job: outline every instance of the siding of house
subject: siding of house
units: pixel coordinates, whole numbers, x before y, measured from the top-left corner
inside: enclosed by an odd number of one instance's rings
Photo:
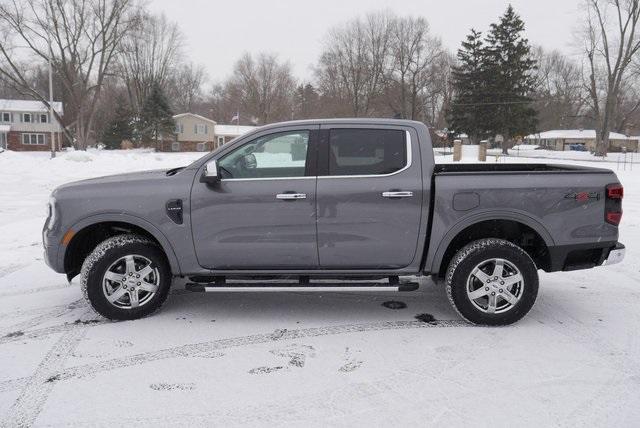
[[[177,141],[182,142],[214,142],[215,122],[207,120],[205,120],[193,115],[185,115],[175,119],[176,124],[180,132],[177,133]],[[198,126],[205,129],[197,130],[205,132],[195,132]]]
[[[50,140],[51,134],[48,132],[19,132],[13,130],[7,133],[7,149],[14,151],[50,151]],[[23,134],[43,134],[44,144],[24,144]],[[62,137],[62,133],[56,133],[56,143],[58,144]]]

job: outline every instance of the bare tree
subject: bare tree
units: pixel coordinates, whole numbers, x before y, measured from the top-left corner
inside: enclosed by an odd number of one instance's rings
[[[383,94],[385,73],[388,69],[390,38],[390,21],[394,18],[388,14],[371,14],[362,19],[356,19],[342,26],[334,28],[328,34],[325,49],[321,56],[316,72],[320,92],[326,97],[336,99],[349,106],[349,114],[356,117],[370,115],[373,111],[374,101]]]
[[[444,71],[439,67],[443,65],[440,61],[445,55],[440,39],[431,35],[428,23],[424,18],[405,17],[394,19],[391,24],[390,39],[391,66],[388,75],[392,87],[398,95],[390,99],[393,110],[401,117],[417,120],[427,115],[433,117],[437,104],[436,100],[443,89],[441,83],[436,77],[438,73]],[[429,101],[432,107],[430,114],[424,109]]]
[[[127,87],[130,101],[134,110],[139,112],[145,100],[149,95],[154,84],[158,84],[164,89],[175,72],[181,52],[184,38],[177,24],[167,20],[164,14],[158,15],[152,15],[141,9],[137,16],[137,26],[124,38],[119,55],[119,70]]]
[[[225,96],[231,100],[236,100],[236,108],[242,112],[243,118],[256,123],[263,124],[291,118],[293,111],[292,99],[296,86],[289,64],[279,62],[275,55],[262,53],[255,58],[247,52],[235,65],[232,77],[225,85]]]
[[[207,76],[203,66],[190,63],[183,65],[176,69],[170,78],[168,84],[168,93],[175,112],[192,112],[202,97],[202,86],[206,80]]]
[[[591,112],[595,123],[597,146],[596,153],[602,156],[606,155],[609,144],[609,133],[615,124],[618,113],[618,99],[633,60],[640,49],[640,33],[638,29],[638,22],[640,18],[640,0],[586,0],[587,12],[584,28],[584,51],[586,55],[586,66],[585,87],[589,95]]]
[[[91,137],[94,115],[104,81],[123,36],[127,34],[134,21],[130,14],[134,0],[11,0],[0,3],[0,30],[3,36],[0,42],[0,74],[16,88],[49,106],[45,96],[32,87],[18,63],[18,58],[32,57],[36,60],[45,62],[50,59],[65,96],[65,115],[74,118],[70,125],[75,129],[76,148],[85,149]],[[62,118],[54,111],[57,120],[62,122]],[[65,128],[68,138],[73,138]]]
[[[584,123],[585,109],[588,102],[587,96],[581,81],[581,70],[578,64],[573,62],[560,52],[555,50],[548,52],[539,47],[535,53],[538,69],[536,70],[537,76],[536,107],[538,112],[539,124],[540,129],[562,129],[575,128]]]

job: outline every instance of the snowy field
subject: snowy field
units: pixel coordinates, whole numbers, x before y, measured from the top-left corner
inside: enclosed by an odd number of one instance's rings
[[[42,259],[41,232],[48,195],[58,185],[73,180],[128,171],[181,166],[201,154],[132,152],[69,153],[50,161],[47,154],[6,152],[0,154],[0,418],[2,426],[274,426],[639,426],[640,418],[640,164],[617,172],[626,189],[620,240],[627,245],[627,259],[616,267],[566,273],[542,274],[539,299],[529,315],[514,326],[502,328],[473,327],[460,321],[448,302],[442,288],[423,278],[419,291],[402,294],[364,294],[339,292],[322,294],[189,294],[177,283],[162,310],[150,318],[129,322],[108,322],[93,314],[82,298],[76,277],[72,284],[46,267]],[[402,309],[389,309],[381,304],[394,299],[407,305]],[[496,161],[541,162],[520,156]],[[473,148],[465,148],[465,161],[473,160]],[[616,160],[599,164],[617,170]],[[451,160],[451,156],[437,156],[439,162]],[[587,158],[581,163],[594,166]]]

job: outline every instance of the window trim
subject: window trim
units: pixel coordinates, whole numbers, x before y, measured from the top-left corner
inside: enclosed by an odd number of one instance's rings
[[[317,178],[316,164],[317,160],[317,141],[319,132],[317,129],[307,128],[300,129],[278,130],[274,132],[258,136],[234,148],[220,157],[208,160],[205,164],[214,160],[218,163],[221,158],[244,146],[253,142],[258,138],[261,138],[266,136],[284,133],[291,133],[303,131],[307,131],[309,133],[309,137],[307,145],[307,156],[305,160],[305,175],[297,177],[268,177],[246,178],[230,178],[220,179],[221,182],[259,181],[290,180],[313,179]],[[313,175],[306,175],[307,171],[311,171]]]
[[[320,175],[316,177],[319,179],[330,179],[359,178],[380,178],[393,176],[400,173],[404,172],[412,166],[412,144],[411,135],[410,131],[405,129],[406,141],[405,141],[407,153],[407,158],[405,166],[400,169],[391,173],[386,174],[342,175]],[[330,128],[333,129],[379,129],[377,128]],[[329,145],[328,140],[325,146],[328,151]]]
[[[22,113],[21,120],[22,118],[22,123],[34,123],[33,113]],[[25,117],[29,116],[29,121],[27,121],[26,122]]]

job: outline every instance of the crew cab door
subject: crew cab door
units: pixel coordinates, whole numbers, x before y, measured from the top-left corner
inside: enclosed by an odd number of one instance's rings
[[[315,169],[318,126],[289,128],[268,131],[245,143],[221,153],[216,160],[221,179],[213,185],[196,181],[192,189],[191,200],[191,215],[193,239],[198,260],[201,266],[214,269],[313,269],[318,267],[316,232],[316,176]]]
[[[419,149],[415,133],[408,128],[388,126],[374,126],[322,125],[319,147],[317,195],[318,217],[317,221],[319,262],[322,269],[385,269],[406,267],[412,262],[416,254],[420,228],[422,201],[422,178]]]

